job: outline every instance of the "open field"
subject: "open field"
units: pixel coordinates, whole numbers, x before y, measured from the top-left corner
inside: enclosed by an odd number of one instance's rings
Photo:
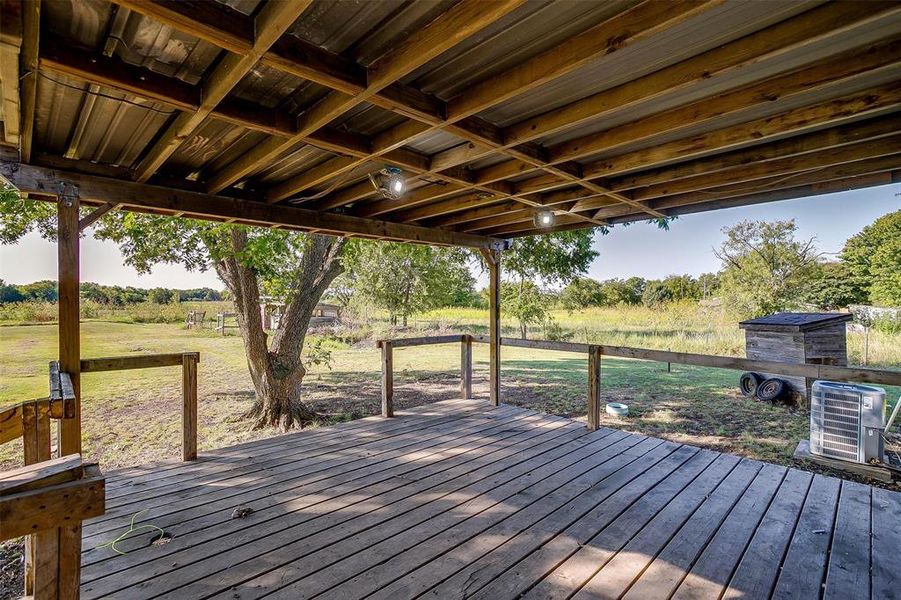
[[[605,358],[602,374],[603,399],[629,403],[632,415],[622,420],[604,415],[606,425],[731,452],[763,460],[788,464],[797,441],[807,436],[807,416],[803,412],[744,399],[736,391],[736,371],[674,365],[669,373],[665,364]],[[240,338],[234,335],[222,337],[210,331],[186,330],[179,325],[91,321],[82,324],[83,355],[87,357],[160,352],[197,351],[202,355],[199,371],[200,418],[199,447],[204,450],[277,434],[273,431],[251,431],[231,418],[248,407],[253,397]],[[180,424],[180,380],[178,368],[83,375],[85,453],[108,468],[179,456]],[[503,354],[503,396],[505,402],[570,417],[585,418],[586,358],[572,354],[505,347]],[[307,378],[306,397],[319,411],[338,421],[379,412],[379,357],[370,340],[349,344],[329,339],[325,345],[333,350],[331,370],[325,367],[313,368]],[[617,328],[603,315],[578,314],[591,341],[690,351],[742,355],[741,336],[716,323],[705,331],[692,322],[640,326],[626,310]],[[52,325],[0,327],[0,405],[46,394],[46,363],[56,355],[56,327]],[[458,395],[459,346],[452,344],[395,350],[396,405],[401,408]],[[479,310],[431,313],[432,326],[478,330]],[[487,396],[487,346],[474,346],[474,394]],[[15,443],[0,448],[0,469],[17,463],[22,453]],[[889,341],[880,338],[879,353],[891,356]],[[901,390],[889,390],[894,399]],[[871,334],[871,357],[875,336]]]

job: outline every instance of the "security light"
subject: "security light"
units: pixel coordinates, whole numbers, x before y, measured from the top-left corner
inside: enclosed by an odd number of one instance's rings
[[[405,189],[405,182],[401,171],[395,167],[385,167],[377,173],[369,175],[370,180],[376,190],[384,197],[391,199],[396,199],[402,196]]]
[[[546,228],[553,226],[555,219],[555,214],[551,211],[540,211],[535,214],[534,221],[535,227]]]

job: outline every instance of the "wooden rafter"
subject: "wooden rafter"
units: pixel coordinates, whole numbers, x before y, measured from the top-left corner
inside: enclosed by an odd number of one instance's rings
[[[835,157],[830,159],[824,156],[822,165],[812,166],[800,171],[787,167],[782,171],[775,170],[766,177],[759,177],[754,168],[750,167],[734,174],[732,181],[715,180],[702,189],[695,186],[687,191],[674,190],[672,194],[661,196],[649,201],[662,210],[684,205],[784,188],[818,183],[898,169],[901,164],[901,147],[896,144],[893,148],[884,150],[891,153],[882,156],[878,155],[851,161],[854,156],[867,156],[856,152],[846,152],[846,157]],[[633,213],[620,211],[618,207],[608,207],[599,211],[606,219]],[[748,173],[746,181],[744,173]]]
[[[23,40],[23,13],[24,6],[17,0],[3,0],[1,5],[3,17],[0,21],[0,101],[4,118],[3,127],[3,138],[7,144],[18,145],[21,131],[20,96],[19,73],[20,53]]]
[[[607,158],[585,166],[586,177],[609,177],[617,174],[645,169],[676,160],[683,160],[760,143],[770,138],[803,133],[834,124],[846,123],[866,117],[889,113],[901,106],[901,83],[894,82],[885,85],[846,95],[825,102],[804,106],[771,116],[749,121],[696,136],[688,137],[645,149]]]
[[[287,30],[311,4],[312,0],[293,0],[289,2],[271,2],[264,4],[254,21],[255,41],[246,51],[239,53],[228,53],[222,57],[211,73],[205,77],[201,85],[200,103],[197,108],[183,112],[170,124],[149,150],[136,169],[136,180],[145,182],[204,121],[217,106],[259,61],[262,56]]]
[[[169,209],[159,193],[148,205],[126,204],[126,210],[195,215],[222,220],[389,239],[403,239],[378,227],[392,223],[412,224],[444,235],[467,234],[517,235],[538,232],[532,221],[536,210],[552,209],[558,216],[556,230],[678,214],[798,190],[884,181],[898,168],[898,109],[901,104],[901,48],[896,27],[901,9],[896,2],[873,0],[866,11],[849,2],[815,3],[781,11],[793,15],[769,21],[757,10],[758,30],[720,45],[712,34],[701,42],[710,49],[572,102],[514,124],[494,125],[477,114],[536,88],[552,93],[549,82],[647,37],[666,40],[678,31],[657,34],[707,10],[712,12],[675,29],[687,31],[709,21],[719,26],[740,13],[716,0],[692,0],[680,3],[631,0],[587,29],[466,90],[456,98],[442,99],[402,82],[441,53],[513,10],[520,0],[460,1],[419,32],[373,63],[350,58],[374,53],[335,54],[286,32],[301,9],[274,1],[261,4],[256,20],[221,3],[121,0],[121,4],[226,50],[196,85],[123,62],[116,52],[79,51],[86,38],[42,40],[39,67],[84,79],[97,94],[105,86],[165,104],[179,112],[144,150],[136,172],[41,155],[23,162],[82,173],[103,173],[150,181],[174,194],[209,191],[241,171],[224,186],[248,180],[225,195],[248,209],[250,217],[227,204],[222,215],[205,203],[202,213]],[[169,179],[155,172],[208,117],[263,133],[267,137],[217,172],[202,164],[200,181]],[[332,90],[298,117],[284,109],[266,109],[232,94],[235,84],[256,64],[320,84]],[[342,185],[338,178],[373,160],[400,168],[411,176],[409,191],[400,199],[377,198],[368,182],[352,183],[337,191],[293,198],[304,190]],[[279,160],[302,143],[333,153],[312,167],[272,186],[254,178],[266,160]],[[390,111],[393,125],[370,136],[329,125],[362,101]],[[306,222],[268,223],[261,208],[287,199],[302,203]],[[413,149],[427,132],[441,132],[460,139],[458,145],[432,155]],[[19,73],[21,115],[27,113],[25,81],[33,79],[24,55],[27,35],[23,17]],[[622,117],[634,106],[641,115],[660,102],[663,110],[622,125]],[[86,119],[62,135],[76,150]],[[421,143],[446,145],[447,135],[424,137]],[[280,14],[273,29],[262,26],[268,15]],[[520,30],[519,16],[532,15],[528,9],[507,20]],[[608,114],[618,124],[598,132]],[[558,134],[593,122],[588,131]],[[479,38],[493,39],[496,27]],[[477,161],[491,166],[472,170]],[[552,144],[540,143],[555,134]]]
[[[716,203],[730,203],[736,206],[745,204],[739,199],[756,199],[760,202],[774,201],[800,196],[892,183],[901,175],[901,154],[897,153],[892,155],[847,163],[824,169],[814,169],[792,177],[774,176],[756,181],[738,183],[664,197],[650,202],[669,217],[696,211],[688,209],[694,205],[703,205],[709,208]],[[529,219],[520,219],[515,222],[492,227],[466,228],[467,231],[477,231],[483,235],[506,236],[522,232],[535,232],[535,228]],[[611,206],[600,211],[603,217],[612,223],[636,221],[647,217],[633,211],[621,210],[619,206]],[[574,223],[566,219],[558,219],[558,225],[565,228]],[[803,193],[804,190],[818,190],[810,193]],[[740,182],[740,174],[735,174]]]
[[[852,124],[836,127],[752,147],[733,151],[657,169],[605,180],[604,184],[614,190],[633,194],[638,202],[647,198],[646,186],[662,185],[677,186],[682,179],[691,178],[702,187],[706,175],[712,180],[738,178],[750,164],[760,173],[779,168],[780,160],[796,165],[813,165],[815,160],[806,156],[818,156],[825,160],[842,155],[842,147],[853,146],[857,157],[876,156],[892,151],[892,144],[882,141],[901,130],[901,115],[887,115]],[[442,201],[434,203],[425,203],[413,213],[415,219],[428,226],[447,227],[475,221],[516,209],[515,205],[500,205],[494,200],[495,208],[485,207],[486,202],[477,207],[463,205],[453,211],[446,205],[431,213],[430,207],[451,202]],[[544,206],[560,208],[561,203],[570,213],[617,205],[602,195],[590,194],[579,188],[532,195],[534,200]],[[628,206],[618,205],[616,214],[631,214]],[[602,220],[609,213],[599,212],[595,216]],[[843,155],[849,160],[856,160],[855,156]],[[403,213],[392,215],[398,221]]]
[[[94,55],[61,46],[58,42],[47,42],[40,58],[40,68],[64,74],[164,103],[180,110],[190,111],[200,105],[200,89],[173,78],[102,55]],[[298,132],[285,115],[231,99],[227,99],[214,107],[209,116],[287,139]],[[367,157],[372,141],[363,136],[330,128],[323,128],[305,138],[306,142],[326,150],[356,157]],[[416,174],[427,173],[429,157],[405,148],[399,148],[381,156],[383,161]],[[460,190],[472,187],[468,172],[458,168],[432,176],[446,184],[446,190]],[[504,181],[474,187],[484,193],[494,195],[500,199],[511,197],[512,186]],[[524,198],[519,198],[525,205],[537,205]],[[590,216],[582,216],[584,222],[593,222]],[[319,177],[315,169],[306,176]]]
[[[509,87],[508,94],[523,92],[575,69],[594,57],[611,52],[654,32],[688,18],[696,12],[719,4],[720,0],[693,0],[683,3],[646,2],[609,20],[539,56],[501,78]],[[607,193],[600,185],[581,180],[578,165],[547,166],[542,152],[525,144],[515,148],[503,149],[503,139],[495,127],[469,115],[459,115],[450,121],[442,117],[448,110],[444,103],[414,90],[393,84],[370,98],[373,103],[422,121],[404,123],[376,137],[373,142],[372,157],[393,151],[427,130],[442,128],[475,144],[497,149],[533,168],[544,169],[566,181],[572,181],[596,192]],[[331,68],[322,76],[314,66],[303,63],[329,64],[325,51],[313,49],[296,40],[286,42],[264,59],[264,63],[350,94],[361,93],[360,74],[365,70],[335,56],[333,62],[341,65],[340,69]],[[274,186],[267,194],[268,200],[276,202],[317,184],[327,177],[321,171],[318,177],[309,177],[303,174]],[[135,9],[164,20],[171,17],[170,9],[153,10],[154,2],[146,2]],[[362,159],[357,161],[335,161],[332,177],[362,165]],[[478,100],[479,106],[485,108],[501,99],[491,100],[489,96]],[[439,161],[430,167],[429,172],[446,169]],[[618,200],[628,203],[630,198],[610,192]],[[180,21],[171,20],[177,27]]]
[[[562,129],[563,115],[573,118],[575,125],[608,112],[690,84],[696,84],[766,59],[776,58],[788,50],[802,47],[855,27],[861,27],[872,21],[875,15],[858,11],[846,3],[824,6],[703,54],[705,61],[695,57],[614,88],[504,129],[502,135],[506,144],[481,152],[469,143],[432,156],[431,164],[451,165],[460,163],[448,156],[464,147],[469,161],[486,156]],[[869,70],[893,64],[898,47],[894,39],[881,44],[873,45],[847,53],[842,61],[824,61],[762,83],[748,95],[741,89],[726,97],[702,101],[663,113],[647,128],[635,133],[639,136],[691,125],[700,119],[711,119],[750,108],[756,104],[792,94],[811,91],[800,84],[825,87],[837,81]],[[551,150],[546,165],[561,163],[604,149],[601,144],[612,145],[620,136],[628,139],[635,124],[620,126],[615,131],[596,134],[582,146],[569,142]],[[516,158],[476,171],[473,185],[491,183],[538,169]],[[548,174],[517,188],[516,192],[531,193],[551,190],[567,184],[558,174]],[[898,11],[898,6],[890,3],[873,4],[875,14]],[[596,187],[585,186],[591,191],[603,193],[607,189],[591,181]]]
[[[41,0],[34,0],[22,3],[22,46],[20,56],[20,77],[21,95],[20,106],[21,112],[20,133],[20,149],[23,160],[29,160],[32,154],[37,84],[37,72],[40,24]]]
[[[311,134],[354,107],[370,99],[381,90],[473,34],[493,23],[521,5],[524,0],[462,0],[432,22],[409,37],[369,68],[366,88],[357,94],[349,95],[335,90],[300,116],[297,134],[286,140],[273,138],[264,142],[219,172],[212,175],[208,181],[208,189],[212,192],[217,192],[255,171],[262,164],[279,156]]]
[[[901,12],[901,5],[889,1],[868,3],[868,11],[861,11],[855,2],[828,3],[734,41],[620,85],[504,128],[503,136],[511,146],[523,143],[576,127],[590,120],[596,120],[615,110],[620,110],[676,90],[709,82],[714,78],[768,59],[773,59],[856,28],[862,28],[882,17]],[[485,181],[499,171],[507,172],[516,166],[502,163],[477,174],[476,181]]]
[[[609,193],[621,202],[632,203],[628,197],[611,192],[594,183],[582,180],[578,165],[549,165],[545,156],[523,148],[505,148],[502,135],[484,135],[484,125],[478,132],[468,125],[458,123],[510,97],[524,93],[549,81],[567,74],[588,62],[693,16],[699,11],[721,4],[719,0],[693,1],[680,3],[644,2],[631,9],[621,13],[506,72],[491,78],[489,82],[476,86],[445,107],[446,119],[422,119],[422,123],[405,122],[375,137],[373,147],[374,156],[394,149],[429,131],[442,129],[469,141],[463,147],[465,151],[498,152],[566,181],[574,182],[596,192]],[[311,184],[303,176],[277,184],[269,193],[270,200],[275,201],[286,198]],[[442,161],[433,159],[429,171],[434,173],[451,166]],[[352,163],[335,170],[334,175],[355,167],[358,163]]]
[[[788,50],[802,47],[856,27],[863,27],[879,14],[898,11],[899,7],[890,3],[873,4],[874,14],[860,12],[847,3],[825,5],[779,24],[661,70],[506,128],[502,132],[508,146],[532,140],[584,122],[690,84],[697,84],[765,59],[777,58]],[[842,79],[879,67],[891,68],[898,48],[896,39],[872,45],[846,53],[842,61],[826,60],[755,85],[753,93],[747,94],[740,88],[728,96],[705,100],[664,112],[649,121],[648,129],[636,131],[633,123],[595,134],[579,141],[567,142],[549,150],[549,164],[572,160],[625,142],[625,138],[646,136],[693,125],[700,120],[716,118],[795,93],[809,92],[801,83],[824,87]],[[511,160],[478,170],[474,177],[474,184],[486,184],[533,171],[524,168],[521,161]],[[515,191],[524,193],[546,191],[560,186],[560,178],[547,175],[533,180]],[[432,156],[432,164],[445,158],[443,154],[456,151],[452,149]],[[472,153],[469,160],[485,157],[487,153]],[[854,58],[863,59],[860,65]],[[445,164],[455,164],[452,159]]]

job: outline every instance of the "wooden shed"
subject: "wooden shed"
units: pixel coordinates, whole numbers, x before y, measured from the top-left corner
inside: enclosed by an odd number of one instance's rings
[[[839,313],[779,313],[743,322],[738,325],[745,330],[747,359],[841,366],[847,366],[846,323],[852,319],[852,315]],[[813,378],[778,375],[790,385],[793,400],[806,406]],[[774,375],[761,373],[767,377]]]

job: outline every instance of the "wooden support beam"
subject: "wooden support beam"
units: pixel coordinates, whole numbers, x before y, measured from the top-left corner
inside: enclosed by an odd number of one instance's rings
[[[708,157],[610,179],[607,183],[615,189],[622,191],[654,185],[745,166],[832,149],[868,140],[878,140],[901,131],[901,115],[893,114],[800,135],[744,149],[718,154]]]
[[[393,403],[393,350],[392,341],[385,340],[380,343],[381,351],[381,368],[382,372],[381,387],[381,413],[383,417],[389,418],[394,416]]]
[[[543,137],[602,117],[612,111],[645,102],[661,95],[696,85],[709,85],[711,79],[766,60],[775,59],[791,51],[795,51],[856,28],[864,28],[889,14],[901,12],[901,6],[889,0],[867,3],[868,11],[860,11],[858,4],[851,2],[827,3],[738,39],[644,76],[562,107],[522,121],[504,129],[504,137],[510,144],[517,144]]]
[[[500,352],[501,330],[500,311],[501,265],[501,251],[496,249],[482,249],[481,253],[489,269],[489,388],[490,400],[493,405],[498,406],[500,402],[500,373],[501,357]]]
[[[46,44],[40,63],[42,68],[165,103],[179,110],[189,111],[200,107],[200,89],[175,79],[104,56],[94,56],[51,42]],[[246,104],[228,97],[211,111],[210,116],[258,131],[285,138],[295,135],[298,129],[286,115]],[[342,153],[362,159],[371,155],[371,142],[363,136],[326,127],[311,134],[304,139],[307,143],[329,151]],[[397,149],[380,156],[385,162],[414,173],[427,173],[429,157],[406,149]],[[325,210],[346,204],[373,192],[371,185],[365,182],[360,186],[354,186],[350,196],[344,191],[318,202],[313,206],[318,210]],[[472,187],[467,174],[462,169],[433,176],[444,183],[442,195]],[[371,204],[376,213],[357,216],[374,216],[382,211],[408,207],[415,197],[396,200],[382,200]],[[496,194],[501,198],[508,196],[513,186],[505,183],[477,186],[481,193]],[[320,182],[325,181],[329,168],[300,175],[306,181]],[[349,164],[347,157],[338,157],[331,165]],[[591,217],[583,217],[587,222]]]
[[[607,193],[619,201],[630,203],[629,198],[582,179],[578,165],[549,166],[541,149],[533,151],[530,146],[505,147],[501,131],[485,122],[474,123],[474,113],[568,73],[589,61],[635,42],[663,28],[671,26],[719,4],[719,0],[693,0],[682,3],[645,2],[612,17],[589,30],[478,86],[471,92],[461,96],[454,102],[471,103],[446,120],[413,115],[423,123],[405,122],[377,136],[373,141],[373,152],[375,156],[399,147],[422,134],[435,129],[442,129],[470,141],[454,151],[453,159],[443,153],[433,158],[428,171],[434,173],[468,160],[467,154],[499,151],[536,168],[546,170],[553,177],[562,177],[564,181],[571,181],[597,192]],[[268,195],[271,201],[280,201],[312,184],[309,179],[301,175],[272,187]],[[331,175],[336,176],[359,165],[359,160],[340,165]],[[485,136],[485,131],[494,131],[491,135]],[[632,205],[641,210],[640,203]],[[497,93],[500,85],[504,93]],[[452,112],[449,106],[444,112]]]
[[[693,16],[699,8],[709,9],[721,2],[658,2],[651,0],[642,3],[609,19],[582,33],[516,66],[502,74],[470,87],[467,91],[448,103],[448,118],[453,121],[475,114],[512,97],[519,95],[573,71],[602,55],[614,52],[650,36],[675,23],[679,23]]]
[[[182,461],[195,461],[197,457],[198,402],[197,383],[197,371],[198,355],[189,353],[182,356],[182,395],[183,399],[182,422],[183,437],[182,444]]]
[[[816,175],[824,180],[830,177],[836,178],[858,173],[849,173],[843,168],[832,169],[846,165],[855,170],[854,163],[894,155],[901,149],[901,134],[878,139],[865,141],[809,153],[734,167],[714,172],[652,185],[634,190],[634,198],[648,203],[656,199],[696,192],[706,194],[708,198],[723,186],[735,186],[739,189],[753,192],[771,189],[772,184],[785,184],[780,187],[795,187],[808,177],[808,173]],[[595,198],[577,201],[572,210],[583,210],[600,209],[596,214],[597,218],[609,218],[635,213],[627,207],[598,204]],[[663,205],[652,204],[659,208]]]
[[[466,399],[472,398],[472,339],[470,335],[464,334],[461,340],[461,398]]]
[[[204,121],[232,90],[259,61],[272,45],[277,41],[311,4],[312,0],[293,0],[289,2],[271,2],[264,4],[254,19],[254,41],[251,47],[240,53],[229,53],[220,60],[211,73],[204,77],[201,84],[201,102],[197,109],[181,113],[156,140],[136,169],[136,179],[143,182],[150,178],[159,168]]]
[[[895,175],[901,168],[901,153],[892,156],[846,164],[820,171],[805,172],[791,178],[778,176],[760,181],[755,185],[737,184],[671,196],[653,200],[653,204],[669,214],[686,214],[698,211],[682,211],[687,207],[695,205],[711,209],[720,204],[725,208],[741,204],[740,199],[748,200],[747,205],[790,198],[795,194],[799,197],[828,192],[892,183]],[[611,209],[602,209],[604,216],[614,222],[620,222],[622,217],[633,215],[612,214]]]
[[[802,179],[802,173],[809,171],[826,171],[830,175],[840,174],[843,170],[829,171],[830,168],[851,163],[890,156],[901,151],[901,134],[876,140],[869,140],[855,144],[749,165],[683,179],[667,184],[656,184],[635,191],[635,199],[643,201],[678,194],[732,185],[736,182],[747,189],[754,188],[756,181],[777,177],[784,178],[795,173]]]
[[[424,219],[436,217],[460,211],[497,203],[497,198],[484,194],[468,194],[441,201],[435,202],[419,207],[401,211],[392,215],[392,220],[408,223]]]
[[[60,180],[77,186],[82,199],[100,202],[117,202],[126,210],[137,209],[151,209],[163,214],[178,213],[195,218],[208,219],[239,219],[243,222],[264,226],[279,225],[304,230],[322,230],[337,234],[354,234],[367,237],[441,245],[450,245],[487,248],[499,244],[500,240],[442,230],[335,214],[330,214],[286,206],[279,206],[134,182],[130,182],[0,160],[0,176],[22,192],[45,196],[54,194]],[[77,231],[77,214],[73,231]]]
[[[798,134],[831,125],[842,124],[871,115],[888,114],[901,106],[901,83],[895,82],[860,92],[853,93],[821,103],[796,108],[773,116],[749,121],[707,133],[600,160],[585,166],[585,176],[593,178],[610,176],[653,167],[677,160],[681,161],[714,153],[760,144],[769,138],[784,137],[788,134]]]
[[[820,171],[804,171],[790,178],[777,176],[761,180],[756,185],[742,183],[689,193],[673,195],[649,201],[658,209],[672,216],[778,201],[901,182],[901,153],[889,156],[839,165]],[[517,237],[547,231],[536,229],[529,219],[480,231],[484,234],[501,237]],[[645,214],[626,211],[619,206],[610,206],[596,212],[595,216],[613,223],[626,223],[647,219]],[[563,231],[585,227],[582,223],[562,215],[550,231]],[[735,180],[741,181],[742,175],[736,175]]]
[[[424,226],[433,227],[448,227],[512,211],[519,211],[523,209],[522,205],[514,202],[503,202],[465,210],[427,219],[423,223]]]
[[[386,87],[470,36],[501,18],[522,4],[523,0],[463,0],[426,26],[410,36],[373,64],[369,69],[366,89],[352,96],[335,90],[300,116],[297,134],[287,139],[268,139],[208,179],[208,190],[213,193],[218,192],[253,172],[261,165],[276,158],[314,132],[359,104],[367,101]]]
[[[242,13],[223,3],[203,2],[177,2],[170,0],[111,0],[113,3],[150,17],[171,26],[175,29],[191,35],[234,53],[242,54],[250,51],[254,39],[254,21]]]
[[[110,212],[117,209],[119,205],[112,203],[106,203],[94,209],[90,214],[83,217],[79,220],[79,227],[78,225],[79,232],[83,232],[105,215]]]
[[[897,66],[901,59],[901,40],[889,39],[818,61],[808,66],[773,77],[752,85],[740,86],[732,91],[721,93],[713,98],[706,98],[608,129],[573,139],[549,148],[549,163],[576,160],[602,152],[609,152],[619,147],[702,124],[732,114],[737,114],[767,102],[786,101],[796,97],[808,97],[822,89],[816,96],[819,101],[828,96],[829,86],[855,79],[861,75],[874,76],[881,72],[897,71]]]
[[[817,43],[855,28],[863,28],[888,14],[901,11],[897,4],[890,1],[869,3],[867,11],[860,11],[854,3],[841,2],[825,4],[741,38],[647,75],[504,128],[505,146],[510,147],[554,134],[601,118],[616,111],[692,86],[708,85],[712,79],[767,60],[776,60],[784,54]],[[480,183],[495,180],[519,169],[519,165],[512,160],[478,170],[475,180]]]
[[[23,10],[27,10],[19,0],[3,0],[0,4],[3,16],[0,20],[0,103],[2,103],[3,125],[3,134],[5,143],[11,145],[18,146],[21,130],[20,78],[19,69],[23,30]]]
[[[41,0],[32,0],[22,3],[22,44],[20,54],[20,78],[21,94],[20,151],[23,161],[29,161],[32,155],[38,70]]]
[[[199,110],[202,102],[202,88],[111,57],[94,54],[64,45],[57,41],[47,40],[42,46],[39,62],[39,69],[58,73],[160,102],[181,111]],[[268,109],[228,96],[210,111],[208,116],[256,131],[287,138],[297,133],[295,119],[288,114],[277,110]],[[325,128],[312,134],[305,139],[307,143],[329,151],[342,152],[356,156],[365,156],[370,152],[369,141],[361,136],[329,128]]]
[[[78,187],[69,183],[63,183],[59,174],[48,176],[47,187],[56,189],[58,228],[58,286],[59,290],[58,311],[59,362],[60,370],[70,374],[75,397],[73,418],[61,419],[59,427],[59,447],[61,456],[81,453],[81,445],[80,332],[79,292],[80,276],[79,195]]]
[[[601,375],[601,346],[591,345],[588,351],[588,387],[587,410],[587,427],[589,431],[596,431],[600,425],[600,412],[601,401],[600,397]]]
[[[521,94],[571,71],[600,56],[622,48],[666,27],[672,26],[719,4],[719,0],[675,3],[644,2],[626,11],[619,13],[581,34],[479,85],[456,99],[457,109],[448,106],[449,119],[431,123],[431,128],[405,122],[374,139],[373,149],[375,154],[391,149],[433,129],[439,128],[470,141],[458,148],[434,156],[428,172],[434,173],[471,159],[475,154],[482,155],[498,152],[511,156],[516,163],[547,171],[552,179],[573,182],[596,192],[606,193],[622,202],[631,203],[630,199],[582,178],[578,165],[549,165],[543,151],[531,152],[526,144],[514,148],[506,144],[500,131],[486,138],[479,131],[463,123],[475,113],[495,105],[510,97]],[[275,199],[289,196],[293,185],[291,181],[283,183],[274,194]],[[641,208],[641,204],[632,204],[637,208]]]

